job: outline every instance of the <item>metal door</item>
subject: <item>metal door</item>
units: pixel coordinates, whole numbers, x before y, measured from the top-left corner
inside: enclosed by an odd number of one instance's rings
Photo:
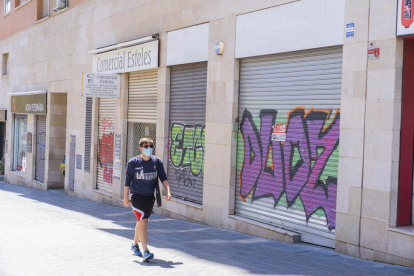
[[[204,155],[206,100],[207,78],[207,62],[193,64],[181,65],[171,67],[170,96],[170,115],[168,151],[169,151],[168,164],[168,177],[172,196],[185,200],[191,201],[195,203],[202,204],[203,194],[203,183]]]
[[[45,180],[45,159],[46,137],[46,115],[37,115],[36,118],[36,145],[35,174],[35,178],[37,181],[44,182]]]
[[[342,71],[342,47],[327,48],[241,59],[240,76],[239,125],[238,140],[235,214],[300,232],[302,241],[334,247],[339,147],[339,135]]]
[[[74,190],[74,186],[75,170],[75,165],[76,157],[75,152],[76,140],[76,136],[74,135],[70,135],[70,147],[69,166],[69,188],[70,190]]]
[[[113,156],[114,134],[115,101],[115,99],[111,98],[99,98],[99,107],[98,140],[98,153],[97,180],[97,189],[110,193],[112,193],[113,167]]]

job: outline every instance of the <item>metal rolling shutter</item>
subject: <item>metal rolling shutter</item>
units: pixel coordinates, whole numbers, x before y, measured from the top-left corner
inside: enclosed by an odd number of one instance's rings
[[[46,136],[46,115],[37,115],[36,122],[36,159],[35,174],[35,178],[37,181],[44,182],[45,180],[45,158]]]
[[[242,59],[240,73],[239,126],[238,141],[235,214],[300,232],[302,241],[333,247],[335,240],[336,192],[338,171],[339,133],[342,75],[342,46]],[[286,138],[284,142],[271,140],[273,127],[278,123],[281,130],[286,129]]]
[[[157,102],[158,80],[158,69],[148,70],[135,72],[131,72],[129,76],[128,106],[128,121],[135,122],[139,122],[156,123],[157,117]]]
[[[91,148],[91,141],[92,121],[92,112],[93,98],[91,97],[87,97],[86,100],[85,122],[85,139],[84,160],[84,171],[89,172],[90,172],[90,168]]]
[[[98,152],[97,185],[97,189],[111,193],[112,193],[113,160],[114,131],[115,103],[115,99],[111,98],[99,98],[99,112],[98,135]]]
[[[205,118],[206,110],[207,68],[207,62],[183,65],[171,67],[170,98],[170,123],[168,149],[169,148],[168,174],[171,191],[172,196],[196,203],[202,204],[204,179],[203,175],[204,161]]]
[[[128,105],[127,151],[127,161],[141,153],[139,150],[139,140],[144,137],[149,137],[153,139],[155,146],[156,131],[157,109],[158,83],[158,69],[149,70],[134,72],[130,73],[129,78]]]

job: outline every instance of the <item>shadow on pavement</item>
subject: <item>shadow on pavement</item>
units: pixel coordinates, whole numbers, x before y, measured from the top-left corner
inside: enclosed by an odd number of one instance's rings
[[[155,266],[156,266],[168,269],[171,268],[175,268],[174,266],[184,264],[181,262],[177,262],[167,261],[160,259],[153,259],[149,262],[138,261],[134,261],[134,262],[144,266],[150,266],[148,267]]]
[[[345,256],[337,253],[333,250],[300,244],[288,244],[232,231],[212,227],[201,224],[194,223],[153,215],[148,225],[148,242],[151,247],[174,249],[190,255],[194,258],[201,259],[220,264],[241,269],[251,273],[267,275],[317,275],[383,275],[388,272],[392,275],[406,275],[413,273],[412,269],[366,261]],[[51,190],[46,192],[0,182],[0,191],[10,192],[29,199],[61,208],[95,217],[101,220],[109,221],[120,226],[125,229],[97,228],[98,230],[124,237],[132,241],[136,220],[131,209],[116,207],[109,205],[65,195],[63,190]],[[173,268],[184,263],[154,259],[149,263],[135,262],[147,266],[158,266],[164,268]],[[129,254],[130,243],[125,244],[126,254]]]

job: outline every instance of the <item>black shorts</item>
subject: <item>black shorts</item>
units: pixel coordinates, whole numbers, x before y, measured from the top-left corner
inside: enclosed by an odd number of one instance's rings
[[[132,194],[131,196],[131,200],[130,200],[132,208],[137,219],[139,221],[143,219],[147,219],[151,216],[155,200],[155,196],[146,196],[136,195]]]

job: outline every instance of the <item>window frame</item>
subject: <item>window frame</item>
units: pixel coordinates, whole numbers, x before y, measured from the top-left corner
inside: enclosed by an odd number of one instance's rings
[[[2,56],[2,77],[8,76],[9,74],[9,53],[3,53]]]
[[[8,15],[11,11],[11,6],[12,0],[4,0],[4,4],[3,9],[4,7],[4,11],[3,15]],[[6,8],[7,4],[9,4],[9,8],[7,12],[6,13]]]

